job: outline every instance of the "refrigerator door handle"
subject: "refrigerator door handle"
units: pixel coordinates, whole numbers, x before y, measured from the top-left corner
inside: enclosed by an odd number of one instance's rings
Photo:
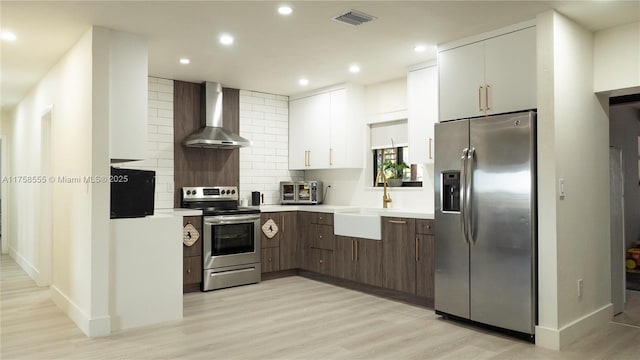
[[[468,153],[468,148],[464,148],[462,152],[461,158],[460,191],[460,221],[461,229],[465,242],[468,243],[467,225],[466,216],[466,212],[465,205],[467,196],[466,183],[466,173]]]
[[[466,224],[467,238],[467,242],[474,245],[476,241],[473,230],[474,229],[473,218],[473,199],[472,195],[473,189],[473,173],[475,158],[475,148],[472,148],[468,151],[466,175],[469,177],[465,181],[466,188],[465,207]]]

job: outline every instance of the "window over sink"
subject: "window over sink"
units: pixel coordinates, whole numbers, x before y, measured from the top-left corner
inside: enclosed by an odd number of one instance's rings
[[[370,125],[371,147],[373,159],[373,165],[372,184],[375,186],[382,186],[382,179],[377,177],[379,172],[384,168],[384,174],[387,179],[400,179],[403,187],[422,187],[423,167],[409,163],[409,152],[407,120],[403,120],[389,121]]]

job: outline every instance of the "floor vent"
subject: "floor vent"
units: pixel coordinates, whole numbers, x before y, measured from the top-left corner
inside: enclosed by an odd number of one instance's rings
[[[353,26],[357,26],[375,19],[377,18],[375,17],[356,10],[352,10],[341,15],[340,15],[333,18],[334,20],[348,24]]]

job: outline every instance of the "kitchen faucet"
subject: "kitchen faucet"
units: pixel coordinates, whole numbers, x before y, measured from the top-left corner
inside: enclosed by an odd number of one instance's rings
[[[381,169],[376,176],[375,185],[377,187],[381,176],[383,183],[383,208],[388,208],[388,203],[392,202],[392,200],[390,196],[387,191],[387,180],[383,169]]]

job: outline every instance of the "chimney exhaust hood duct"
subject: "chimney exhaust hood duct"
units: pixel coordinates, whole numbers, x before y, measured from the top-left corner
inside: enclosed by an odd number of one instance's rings
[[[222,85],[218,83],[208,82],[202,83],[201,98],[201,128],[190,135],[183,141],[183,145],[190,147],[204,148],[225,149],[234,149],[251,145],[250,141],[222,127],[223,125],[222,113],[223,109],[223,101]]]

